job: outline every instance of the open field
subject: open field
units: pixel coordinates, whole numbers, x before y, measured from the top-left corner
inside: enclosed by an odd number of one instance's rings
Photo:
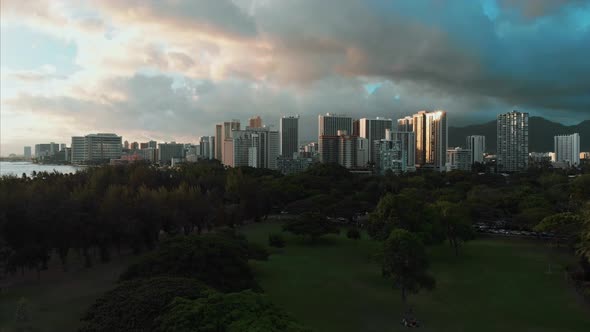
[[[554,252],[527,240],[483,238],[467,244],[457,258],[447,245],[431,248],[432,272],[437,280],[437,289],[430,293],[426,292],[410,297],[410,303],[414,306],[417,317],[423,325],[421,331],[528,331],[545,332],[587,331],[590,324],[590,310],[567,284],[558,264],[565,259]],[[287,247],[275,250],[268,262],[253,262],[256,273],[263,288],[274,302],[286,309],[303,322],[318,331],[365,332],[402,331],[407,329],[401,326],[401,303],[399,291],[392,289],[389,283],[381,277],[379,265],[370,259],[379,246],[378,243],[365,239],[358,241],[346,239],[344,235],[330,236],[321,244],[309,245],[294,237],[287,236]],[[245,232],[251,240],[266,244],[268,232],[279,232],[281,226],[274,224],[258,224],[245,227]],[[552,272],[548,273],[550,262]]]
[[[467,244],[458,258],[447,246],[431,247],[432,271],[437,280],[437,289],[432,293],[424,292],[409,298],[422,325],[421,331],[533,331],[537,332],[586,331],[590,323],[590,310],[567,284],[559,266],[568,258],[528,240],[483,238]],[[281,249],[271,249],[272,254],[267,262],[252,262],[257,278],[270,298],[301,321],[319,332],[364,332],[405,331],[401,324],[401,304],[399,292],[381,277],[379,264],[374,261],[374,253],[379,249],[379,243],[366,239],[356,241],[340,236],[329,236],[318,244],[311,245],[298,238],[284,234],[288,247]],[[43,275],[41,281],[29,280],[0,292],[0,332],[15,331],[12,323],[18,299],[24,296],[31,303],[34,327],[39,331],[74,331],[79,323],[79,318],[98,296],[113,287],[120,273],[135,257],[117,257],[109,264],[98,264],[91,269],[72,272],[55,277]],[[266,245],[269,232],[280,232],[280,225],[267,223],[244,226],[243,230],[250,240]]]
[[[30,278],[13,286],[3,289],[0,294],[0,332],[10,332],[15,331],[14,318],[18,300],[23,297],[27,299],[30,305],[33,331],[45,332],[62,331],[75,331],[79,325],[80,318],[94,301],[105,292],[114,286],[120,274],[136,256],[124,256],[122,257],[113,257],[112,261],[106,264],[97,263],[94,267],[65,273],[58,271],[43,271],[40,282],[34,278]],[[61,270],[57,265],[51,268]]]

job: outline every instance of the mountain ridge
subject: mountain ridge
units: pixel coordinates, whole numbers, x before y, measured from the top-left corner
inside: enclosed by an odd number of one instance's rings
[[[580,151],[590,151],[590,120],[584,120],[576,125],[568,126],[539,117],[534,116],[529,118],[529,152],[549,152],[554,150],[554,136],[558,135],[580,133]],[[496,120],[485,123],[476,124],[460,127],[449,127],[449,147],[465,146],[466,142],[466,137],[470,135],[484,135],[486,138],[486,152],[495,153],[497,144],[496,125]]]

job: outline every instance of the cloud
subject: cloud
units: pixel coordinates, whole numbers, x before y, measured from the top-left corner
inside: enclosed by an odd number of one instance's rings
[[[326,1],[304,0],[130,1],[36,2],[2,0],[2,17],[66,39],[76,44],[76,72],[61,79],[39,68],[3,72],[3,81],[50,81],[55,87],[51,94],[24,86],[19,95],[1,101],[16,113],[31,110],[41,117],[48,116],[60,123],[80,124],[80,128],[111,128],[129,136],[193,140],[200,135],[212,134],[215,123],[232,118],[245,119],[254,114],[261,114],[268,123],[278,123],[279,114],[301,113],[305,137],[314,138],[317,113],[336,112],[354,115],[398,117],[422,109],[447,109],[454,124],[493,119],[497,113],[514,107],[556,117],[587,118],[590,107],[590,66],[587,60],[590,56],[590,5],[587,1],[545,0],[533,1],[511,0],[448,1],[432,0],[396,1],[374,0],[344,0]],[[368,96],[365,85],[380,82],[381,87]]]
[[[33,70],[7,70],[3,71],[2,76],[7,80],[12,80],[28,82],[35,82],[51,80],[63,80],[67,79],[67,76],[58,74],[56,72],[56,68],[51,65],[45,65],[40,68]]]

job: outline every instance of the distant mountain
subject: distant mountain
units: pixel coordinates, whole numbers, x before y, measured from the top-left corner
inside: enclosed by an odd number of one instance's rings
[[[566,126],[559,123],[553,122],[541,117],[529,117],[529,151],[534,152],[549,152],[554,150],[554,145],[553,137],[556,135],[578,133],[580,134],[580,147],[581,151],[590,151],[590,120],[586,120],[574,126]],[[449,147],[461,146],[465,146],[465,142],[466,136],[473,135],[484,135],[486,138],[486,151],[491,152],[496,152],[496,121],[492,121],[483,124],[471,125],[463,127],[449,127]]]

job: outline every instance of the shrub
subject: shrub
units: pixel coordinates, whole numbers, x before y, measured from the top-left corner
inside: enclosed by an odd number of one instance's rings
[[[273,247],[280,248],[281,248],[285,247],[285,243],[286,245],[284,238],[279,234],[269,234],[268,240],[268,244]]]

